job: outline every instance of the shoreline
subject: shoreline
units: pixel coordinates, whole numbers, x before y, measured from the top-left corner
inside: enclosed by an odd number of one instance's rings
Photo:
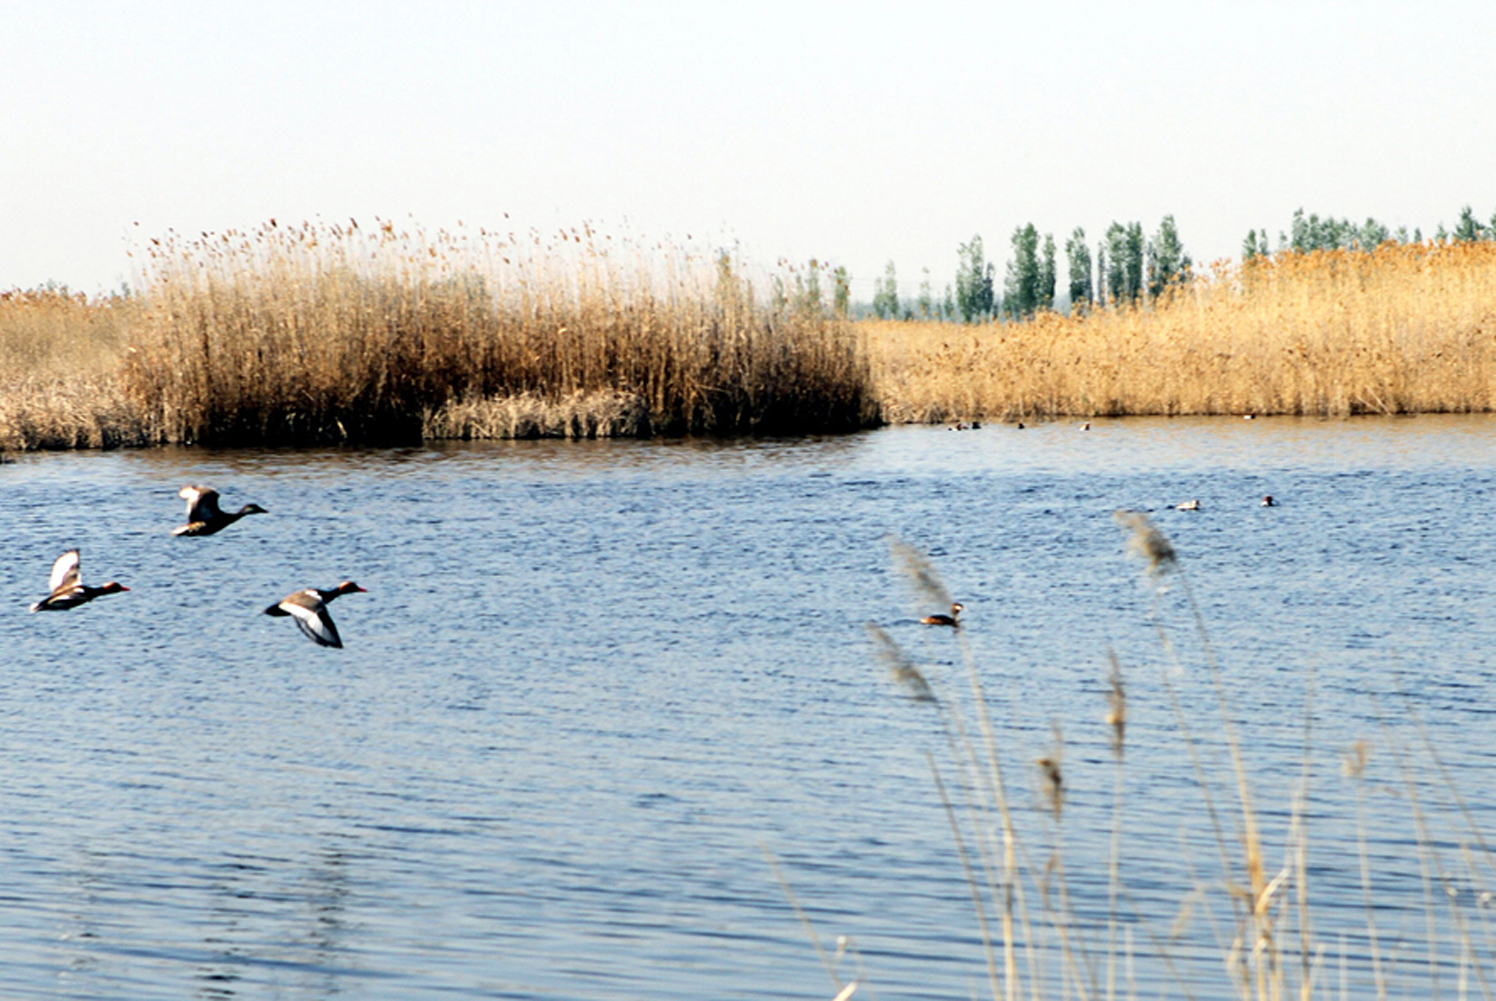
[[[1055,414],[1022,418],[980,416],[933,420],[881,420],[854,429],[723,433],[669,433],[651,430],[648,418],[626,394],[611,394],[602,401],[564,401],[554,405],[535,397],[514,397],[465,403],[427,418],[425,424],[440,431],[405,440],[244,441],[230,443],[169,441],[150,438],[135,421],[130,428],[78,428],[26,440],[4,420],[4,408],[0,405],[0,464],[13,463],[17,456],[48,452],[138,450],[169,448],[217,450],[233,449],[377,448],[431,446],[444,443],[522,441],[607,441],[690,440],[701,441],[766,440],[808,436],[840,436],[898,428],[926,428],[971,433],[1062,428],[1099,431],[1118,424],[1164,422],[1244,423],[1248,421],[1344,424],[1380,420],[1412,420],[1421,418],[1496,419],[1496,411],[1446,410],[1328,414],[1279,413],[1273,414],[1191,413]]]

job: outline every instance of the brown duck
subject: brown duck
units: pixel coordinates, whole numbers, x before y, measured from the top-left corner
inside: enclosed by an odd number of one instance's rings
[[[54,562],[49,579],[49,596],[29,606],[31,612],[69,609],[86,603],[101,595],[129,591],[127,587],[112,581],[97,587],[82,585],[80,577],[80,550],[74,549],[64,553]]]
[[[256,504],[246,504],[236,512],[222,512],[219,507],[219,495],[217,491],[207,487],[188,485],[181,488],[178,495],[187,501],[187,523],[173,530],[172,536],[202,536],[214,534],[245,516],[252,514],[269,513]]]
[[[340,595],[367,591],[351,581],[345,581],[332,589],[305,589],[294,592],[275,604],[265,609],[265,614],[278,617],[291,616],[305,635],[320,645],[341,648],[342,643],[336,627],[327,611],[326,605]]]

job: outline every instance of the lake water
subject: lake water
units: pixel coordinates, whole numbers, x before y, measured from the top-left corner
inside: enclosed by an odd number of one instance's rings
[[[1473,983],[1462,941],[1491,977],[1489,869],[1413,722],[1421,721],[1470,813],[1491,837],[1496,815],[1496,421],[1482,417],[1353,420],[1136,420],[955,432],[919,426],[802,440],[475,443],[392,450],[268,451],[163,450],[26,456],[0,467],[6,546],[0,583],[0,995],[7,998],[232,997],[829,998],[836,992],[766,854],[829,949],[848,937],[839,976],[867,980],[856,996],[964,998],[987,991],[978,923],[926,754],[955,789],[959,776],[932,707],[906,699],[871,649],[863,624],[878,622],[951,698],[966,684],[958,635],[916,623],[934,608],[892,566],[890,535],[926,551],[967,613],[961,635],[983,675],[1030,871],[1042,871],[1057,831],[1084,954],[1102,969],[1114,773],[1105,721],[1108,650],[1116,651],[1128,688],[1119,944],[1131,939],[1130,981],[1141,995],[1231,996],[1221,959],[1233,933],[1214,839],[1165,682],[1176,692],[1211,780],[1228,842],[1239,825],[1217,703],[1179,582],[1155,599],[1111,514],[1146,509],[1174,542],[1218,656],[1276,873],[1308,739],[1310,880],[1318,989],[1369,993],[1374,950],[1394,993],[1426,993],[1431,937],[1445,992]],[[290,591],[351,578],[368,589],[330,606],[346,648],[322,649],[261,609]],[[28,615],[55,556],[78,546],[88,584],[117,578],[131,590],[65,613]],[[270,510],[207,539],[171,538],[184,482],[215,485],[230,510],[252,500]],[[1369,941],[1356,836],[1356,784],[1340,775],[1341,755],[1359,738],[1371,743],[1364,808],[1378,943]],[[1063,732],[1065,809],[1058,827],[1048,818],[1034,760],[1054,750],[1053,725]],[[1039,931],[1052,995],[1067,975],[1052,932]],[[1435,850],[1420,854],[1408,789],[1427,818]],[[1181,912],[1197,885],[1214,904]],[[1028,905],[1042,928],[1040,895],[1028,879]]]

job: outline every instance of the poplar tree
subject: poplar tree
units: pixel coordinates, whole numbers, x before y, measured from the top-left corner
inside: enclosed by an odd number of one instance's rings
[[[923,267],[922,272],[922,280],[919,287],[919,293],[917,301],[920,317],[927,320],[931,318],[934,306],[930,272],[928,267]]]
[[[1031,224],[1015,228],[1012,240],[1013,258],[1008,262],[1004,287],[1003,304],[1005,312],[1011,319],[1024,319],[1032,316],[1038,305],[1040,294],[1040,268],[1038,258],[1039,237],[1036,228]]]
[[[1072,311],[1078,306],[1087,307],[1092,299],[1092,263],[1083,228],[1077,227],[1067,241],[1065,250],[1067,255],[1069,280],[1068,293]]]
[[[1157,232],[1148,244],[1148,290],[1150,296],[1156,298],[1170,286],[1180,281],[1191,266],[1192,260],[1184,251],[1177,232],[1173,215],[1166,215],[1161,222]]]
[[[1384,225],[1369,216],[1360,230],[1356,240],[1362,250],[1373,250],[1392,238],[1391,231]]]
[[[1241,257],[1244,264],[1258,256],[1268,256],[1270,253],[1266,231],[1253,230],[1249,231],[1242,245]]]
[[[1105,241],[1098,242],[1096,265],[1096,286],[1095,299],[1098,305],[1105,306],[1108,300],[1107,291],[1108,260]],[[1115,297],[1110,301],[1115,302]]]
[[[1131,301],[1136,302],[1144,289],[1144,278],[1146,241],[1140,221],[1128,225],[1125,238],[1126,257],[1125,262],[1126,286],[1126,294]]]
[[[964,322],[970,322],[975,318],[983,318],[991,314],[993,301],[993,269],[985,260],[980,235],[974,235],[969,243],[960,245],[958,252],[958,267],[956,281],[956,303]]]
[[[837,316],[844,318],[848,315],[850,299],[850,277],[845,266],[838,266],[833,273],[834,290],[833,295],[833,309]]]
[[[1462,242],[1474,242],[1484,239],[1486,235],[1485,228],[1474,216],[1472,207],[1467,205],[1462,210],[1454,232],[1454,240]]]
[[[1107,229],[1101,253],[1104,257],[1103,268],[1106,290],[1112,304],[1116,305],[1129,297],[1127,291],[1127,229],[1115,220]]]
[[[897,318],[898,314],[897,280],[894,261],[890,260],[886,266],[883,278],[875,282],[875,292],[872,303],[873,311],[880,319]]]
[[[1052,234],[1045,234],[1038,264],[1038,292],[1036,306],[1037,310],[1048,311],[1053,309],[1056,284],[1056,247]]]

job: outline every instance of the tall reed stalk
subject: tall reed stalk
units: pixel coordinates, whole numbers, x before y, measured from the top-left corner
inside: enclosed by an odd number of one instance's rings
[[[1064,766],[1058,725],[1053,747],[1033,762],[1045,852],[1035,855],[1035,817],[1011,801],[1007,791],[1016,735],[996,722],[1013,714],[986,692],[963,626],[950,632],[965,678],[947,678],[915,663],[885,629],[868,624],[876,653],[906,694],[935,710],[936,732],[949,757],[930,755],[930,768],[972,900],[986,967],[987,993],[995,1001],[1057,997],[1098,998],[1135,997],[1133,931],[1145,933],[1164,993],[1237,997],[1243,1001],[1277,1001],[1336,996],[1323,970],[1330,927],[1340,936],[1344,995],[1346,932],[1365,942],[1373,989],[1379,998],[1392,994],[1391,969],[1377,918],[1387,909],[1367,847],[1365,808],[1371,744],[1357,741],[1345,758],[1345,773],[1354,785],[1357,852],[1365,906],[1363,928],[1346,928],[1336,901],[1318,909],[1311,874],[1312,695],[1306,697],[1302,772],[1290,795],[1279,866],[1269,862],[1274,847],[1265,833],[1232,700],[1180,557],[1167,537],[1142,513],[1118,512],[1132,551],[1143,561],[1156,628],[1166,656],[1162,675],[1179,739],[1188,755],[1219,856],[1219,877],[1200,881],[1189,864],[1175,932],[1153,930],[1166,915],[1142,913],[1128,888],[1124,827],[1142,834],[1145,823],[1124,821],[1126,812],[1148,811],[1124,795],[1129,703],[1121,666],[1112,655],[1105,710],[1114,767],[1105,879],[1087,880],[1090,887],[1105,885],[1105,901],[1078,910],[1068,879],[1079,864],[1067,857],[1063,834],[1065,793],[1075,781],[1107,784],[1107,776],[1074,778]],[[1409,709],[1428,755],[1419,763],[1383,717],[1383,739],[1396,773],[1381,789],[1397,790],[1410,809],[1423,884],[1423,942],[1410,942],[1406,926],[1400,931],[1398,963],[1419,994],[1438,993],[1444,971],[1458,970],[1460,998],[1473,983],[1487,999],[1496,994],[1496,929],[1490,915],[1496,859],[1415,711]],[[1172,678],[1190,676],[1161,605],[1167,590],[1179,591],[1219,717],[1204,727],[1190,724]],[[1199,984],[1174,953],[1175,936],[1198,907],[1220,950],[1220,982]],[[933,564],[921,552],[895,540],[892,556],[924,606],[947,607],[952,597]],[[1231,934],[1216,933],[1216,910],[1230,911]],[[1235,820],[1214,805],[1222,796],[1236,800]],[[1227,764],[1224,775],[1206,764],[1223,753]],[[1431,799],[1454,804],[1436,819]],[[1436,829],[1435,819],[1454,821],[1454,830]],[[1036,910],[1026,906],[1032,892],[1044,903]]]

